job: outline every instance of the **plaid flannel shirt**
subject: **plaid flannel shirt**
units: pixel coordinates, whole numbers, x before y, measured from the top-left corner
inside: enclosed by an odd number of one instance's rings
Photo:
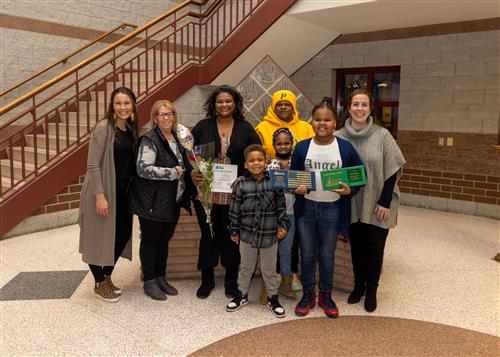
[[[285,198],[282,190],[272,190],[269,174],[265,172],[264,178],[259,181],[255,180],[251,175],[247,174],[233,187],[232,200],[229,211],[230,227],[230,233],[239,235],[241,241],[251,245],[252,247],[265,248],[272,247],[277,241],[277,229],[280,228],[288,229],[289,224],[286,211]]]

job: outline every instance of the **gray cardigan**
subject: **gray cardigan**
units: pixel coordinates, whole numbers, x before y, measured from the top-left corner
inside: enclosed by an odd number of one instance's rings
[[[402,168],[406,161],[401,151],[396,142],[388,130],[373,123],[372,117],[369,117],[367,126],[361,130],[357,131],[352,128],[351,123],[351,118],[348,118],[344,127],[335,133],[336,136],[346,139],[352,143],[364,163],[367,177],[367,184],[361,188],[357,195],[352,198],[351,223],[360,222],[370,224],[383,228],[394,228],[397,222],[397,214],[399,206],[399,189],[396,183],[391,203],[389,217],[387,221],[379,221],[376,216],[375,211],[376,206],[382,192],[385,180],[397,173],[398,180],[402,173]]]
[[[78,222],[80,226],[80,234],[79,251],[82,255],[83,261],[89,264],[104,266],[114,266],[115,232],[116,208],[116,193],[115,188],[116,184],[114,160],[114,144],[115,130],[113,126],[109,124],[107,118],[98,122],[93,130],[90,138],[87,165],[87,170],[81,192]],[[96,211],[96,201],[95,194],[103,192],[109,204],[108,217],[99,216]],[[132,240],[130,239],[123,251],[121,256],[130,260],[132,259]]]

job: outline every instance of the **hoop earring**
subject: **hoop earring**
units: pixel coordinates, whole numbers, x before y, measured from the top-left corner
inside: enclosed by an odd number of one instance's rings
[[[135,113],[134,115],[133,111],[130,117],[132,122],[134,122],[135,118]]]
[[[117,119],[117,117],[116,113],[113,113],[113,118],[116,122]]]

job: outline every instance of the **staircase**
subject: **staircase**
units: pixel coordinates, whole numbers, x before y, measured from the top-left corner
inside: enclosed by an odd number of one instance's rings
[[[168,99],[173,101],[194,85],[210,83],[217,76],[292,5],[296,0],[221,0],[205,1],[185,0],[172,9],[29,93],[0,108],[0,238],[6,233],[85,171],[89,136],[94,124],[106,113],[110,94],[115,87],[126,86],[132,89],[137,97],[140,127],[148,121],[151,106],[157,99]]]

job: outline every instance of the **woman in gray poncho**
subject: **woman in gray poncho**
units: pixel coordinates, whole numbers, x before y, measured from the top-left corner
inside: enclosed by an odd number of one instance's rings
[[[376,296],[383,260],[384,248],[389,229],[395,227],[399,205],[399,190],[396,184],[402,173],[402,167],[406,162],[400,149],[389,131],[375,123],[371,115],[372,109],[372,102],[371,93],[363,89],[355,89],[350,96],[348,107],[349,115],[344,124],[343,128],[336,132],[337,136],[347,139],[351,142],[359,154],[364,163],[367,177],[367,183],[352,200],[351,222],[349,236],[355,282],[355,288],[348,298],[348,304],[358,303],[366,292],[364,304],[366,311],[373,312],[377,306]]]

